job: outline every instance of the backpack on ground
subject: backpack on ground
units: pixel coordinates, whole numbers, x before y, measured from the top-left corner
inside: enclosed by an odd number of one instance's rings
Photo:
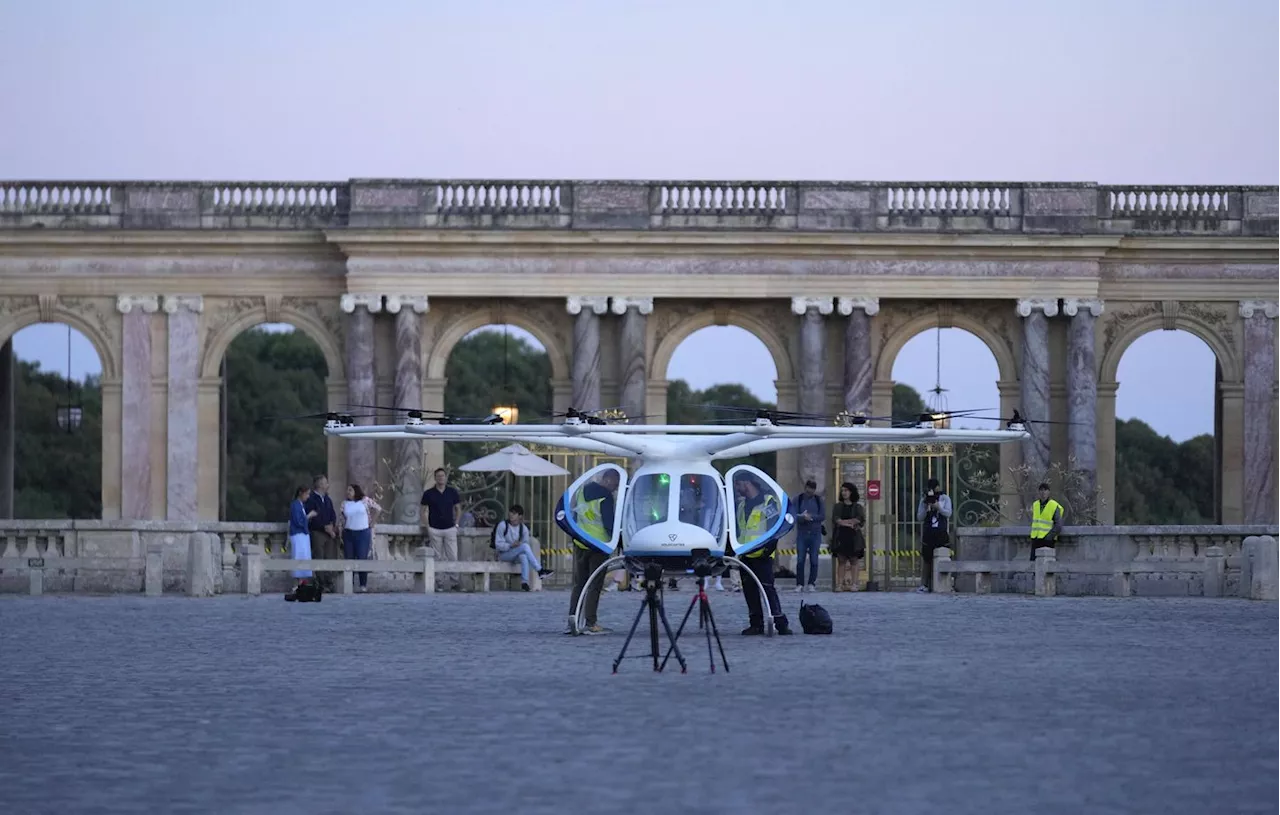
[[[833,630],[833,623],[830,614],[822,605],[802,603],[799,613],[800,624],[805,634],[831,634]]]
[[[317,582],[313,580],[301,584],[285,595],[285,600],[291,602],[321,602],[324,591],[321,585]]]

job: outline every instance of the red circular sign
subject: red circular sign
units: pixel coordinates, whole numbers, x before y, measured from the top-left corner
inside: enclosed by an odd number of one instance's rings
[[[879,500],[881,496],[881,484],[879,480],[869,480],[867,483],[867,498],[870,500]]]

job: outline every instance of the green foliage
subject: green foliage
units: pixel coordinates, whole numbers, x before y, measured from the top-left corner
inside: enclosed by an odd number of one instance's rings
[[[892,395],[892,418],[895,423],[915,422],[922,413],[926,411],[926,405],[920,394],[912,386],[901,383],[894,383]]]
[[[1150,426],[1138,419],[1116,421],[1116,524],[1211,524],[1216,522],[1214,499],[1214,436],[1205,434],[1179,444],[1156,433]]]
[[[61,429],[56,422],[56,407],[67,402],[67,381],[60,373],[39,371],[38,363],[16,360],[14,511],[16,518],[81,519],[99,519],[102,513],[101,482],[102,459],[101,390],[97,377],[88,378],[83,387],[72,386],[72,401],[78,399],[83,409],[81,426],[74,433]]]
[[[742,408],[752,410],[777,408],[775,404],[762,401],[742,384],[718,384],[701,391],[693,390],[683,379],[670,381],[667,397],[667,423],[672,424],[724,424],[747,423],[755,419],[751,412],[705,407],[709,405]],[[723,474],[735,466],[746,464],[757,468],[773,478],[777,478],[777,452],[770,452],[739,459],[713,462],[716,469]]]
[[[320,430],[324,419],[298,420],[277,418],[324,412],[327,408],[325,381],[327,369],[321,349],[301,331],[282,333],[253,329],[240,334],[229,346],[225,359],[227,382],[227,468],[225,519],[247,521],[280,521],[287,518],[288,505],[297,486],[310,483],[313,476],[326,470],[326,440]]]
[[[452,415],[479,419],[488,416],[495,405],[515,403],[519,410],[518,423],[538,423],[552,420],[551,366],[548,354],[519,336],[507,335],[491,328],[474,332],[454,346],[446,365],[447,382],[444,397],[444,410]],[[492,452],[483,442],[451,442],[445,445],[445,467],[453,468]]]

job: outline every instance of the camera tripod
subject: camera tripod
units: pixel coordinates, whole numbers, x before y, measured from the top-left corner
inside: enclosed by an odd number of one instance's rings
[[[662,663],[663,667],[676,647],[676,642],[681,634],[695,606],[699,607],[699,618],[698,627],[706,632],[707,643],[711,672],[715,673],[715,654],[711,647],[713,637],[719,650],[725,673],[729,672],[727,661],[705,589],[705,584],[708,576],[698,572],[696,578],[697,590],[671,642],[671,647]],[[682,664],[684,664],[683,658],[675,651]]]
[[[687,664],[676,646],[677,635],[673,635],[663,607],[660,592],[662,581],[662,567],[654,564],[649,564],[645,567],[643,583],[646,595],[643,600],[620,652],[613,664],[613,673],[617,673],[620,664],[624,658],[628,647],[644,612],[648,609],[651,652],[648,656],[652,658],[654,672],[661,672],[667,663],[665,657],[659,665],[659,640],[658,623],[660,619],[671,646],[668,657],[673,650],[681,666],[681,673],[687,672]]]

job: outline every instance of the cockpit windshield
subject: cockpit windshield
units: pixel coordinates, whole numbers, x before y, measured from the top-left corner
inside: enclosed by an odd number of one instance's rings
[[[651,525],[665,522],[668,518],[669,512],[671,475],[665,473],[657,474],[652,473],[639,476],[633,483],[627,502],[625,529],[628,536]]]
[[[680,483],[679,518],[680,522],[698,526],[707,531],[718,539],[723,531],[724,516],[723,507],[723,495],[719,484],[715,478],[706,474],[686,474],[681,476]]]

